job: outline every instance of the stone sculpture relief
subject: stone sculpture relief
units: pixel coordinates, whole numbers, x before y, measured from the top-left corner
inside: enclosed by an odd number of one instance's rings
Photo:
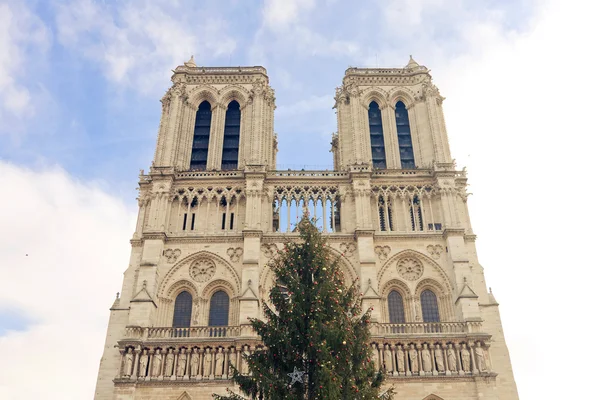
[[[200,360],[200,356],[198,353],[198,349],[194,348],[192,352],[190,364],[190,374],[193,378],[194,377],[198,375],[198,371]]]
[[[388,246],[376,246],[374,250],[376,254],[377,254],[379,259],[383,261],[383,260],[387,259],[388,256],[391,251],[391,248]]]
[[[433,259],[439,259],[444,250],[444,248],[440,245],[428,245],[427,248],[428,253],[430,254]]]
[[[340,249],[345,256],[349,257],[353,256],[353,255],[356,250],[356,245],[353,243],[341,243],[340,245]]]
[[[227,254],[232,262],[238,262],[243,254],[243,248],[239,247],[235,248],[231,247],[227,249]]]
[[[176,376],[179,377],[183,377],[185,374],[186,370],[186,366],[187,356],[184,348],[182,348],[178,356],[177,365]]]
[[[169,264],[175,263],[181,254],[181,250],[179,249],[166,249],[163,254]]]
[[[452,344],[447,345],[449,346],[447,351],[448,365],[448,369],[452,372],[456,372],[457,370],[457,360],[455,351]]]
[[[200,259],[193,262],[190,267],[190,275],[195,281],[200,282],[205,282],[209,280],[214,276],[216,269],[216,265],[212,260],[208,259]]]
[[[462,365],[464,372],[471,372],[470,351],[466,348],[466,344],[462,343],[462,348],[460,352],[461,357]]]
[[[411,257],[407,257],[409,258],[404,258],[398,261],[397,268],[399,275],[405,279],[412,281],[419,279],[423,274],[424,268],[422,263],[418,259]]]
[[[435,347],[434,352],[434,356],[436,367],[438,372],[445,372],[443,350],[441,349],[439,344],[436,344]]]
[[[278,249],[276,244],[270,244],[266,243],[261,246],[261,250],[266,257],[270,259],[274,257],[277,253]]]

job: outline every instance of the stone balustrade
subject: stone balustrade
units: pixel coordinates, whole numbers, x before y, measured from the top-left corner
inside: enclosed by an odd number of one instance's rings
[[[263,348],[259,339],[248,325],[228,327],[199,327],[183,328],[127,327],[126,338],[118,342],[121,355],[120,370],[114,382],[121,384],[136,382],[222,380],[230,378],[230,366],[235,366],[243,375],[249,372],[244,356]],[[480,332],[481,324],[476,322],[445,322],[439,323],[373,324],[371,345],[375,367],[391,379],[452,378],[483,376],[495,377],[489,352],[490,335]]]
[[[470,321],[468,322],[449,322],[427,323],[403,323],[399,324],[383,323],[375,323],[371,324],[371,334],[374,336],[384,336],[386,337],[402,335],[444,334],[453,333],[477,333],[481,332],[481,322],[477,321]]]

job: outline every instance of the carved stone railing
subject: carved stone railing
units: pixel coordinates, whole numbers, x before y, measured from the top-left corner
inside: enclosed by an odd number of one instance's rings
[[[205,338],[177,337],[180,341],[148,339],[140,340],[125,339],[118,342],[121,359],[119,371],[114,383],[121,384],[130,384],[140,382],[156,382],[169,381],[170,383],[229,379],[232,365],[243,374],[247,374],[249,370],[245,357],[256,351],[260,351],[263,347],[258,338]],[[376,369],[384,372],[389,378],[396,379],[458,379],[473,378],[478,376],[494,378],[493,366],[489,350],[491,336],[480,333],[460,333],[453,332],[435,337],[422,337],[372,338],[370,345]]]
[[[208,171],[196,170],[194,171],[179,172],[175,174],[177,179],[194,178],[224,178],[222,177],[231,178],[243,178],[243,172],[238,170],[220,171]]]
[[[192,339],[196,338],[209,339],[233,338],[244,337],[252,337],[256,336],[252,329],[249,325],[244,325],[240,326],[208,326],[183,328],[167,327],[144,327],[130,326],[126,327],[125,339],[141,339],[145,340],[160,339],[184,339],[188,338]]]
[[[389,323],[373,323],[370,328],[372,336],[377,337],[381,336],[386,337],[393,337],[405,335],[414,335],[449,334],[480,333],[482,324],[478,321],[471,321],[467,322],[451,322],[423,323],[414,322],[410,323],[393,324]]]

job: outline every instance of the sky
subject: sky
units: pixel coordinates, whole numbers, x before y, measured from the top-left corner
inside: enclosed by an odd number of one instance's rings
[[[599,224],[597,177],[593,178],[600,142],[597,122],[600,60],[598,49],[600,6],[589,0],[321,0],[195,0],[63,0],[0,0],[0,188],[0,377],[0,399],[92,399],[110,308],[127,266],[137,210],[136,189],[139,169],[147,169],[152,159],[160,115],[160,99],[170,85],[171,70],[194,55],[198,66],[263,65],[276,94],[275,131],[279,134],[279,168],[331,168],[330,137],[337,130],[332,98],[347,67],[403,67],[410,56],[429,68],[441,92],[453,158],[469,173],[469,206],[481,264],[498,303],[521,399],[588,398],[594,394],[598,334],[597,288],[600,277],[596,233]]]

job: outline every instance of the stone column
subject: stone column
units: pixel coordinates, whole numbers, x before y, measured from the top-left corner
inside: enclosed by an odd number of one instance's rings
[[[140,348],[134,350],[134,359],[132,375],[131,375],[130,379],[135,380],[137,377],[138,371],[139,357],[141,350]]]
[[[457,366],[458,374],[460,375],[464,375],[465,373],[462,363],[461,348],[460,343],[455,342],[454,345],[455,350],[457,359]]]
[[[451,373],[448,361],[447,354],[447,350],[448,346],[446,344],[442,344],[441,346],[443,354],[444,361],[445,367],[446,375],[451,375]]]
[[[190,367],[191,349],[189,348],[185,350],[186,355],[187,353],[186,361],[186,365],[183,378],[185,380],[189,380],[190,378]]]
[[[474,375],[479,374],[478,365],[477,365],[474,353],[474,342],[468,342],[468,345],[470,353],[472,369],[472,372]]]
[[[173,351],[174,356],[173,360],[173,364],[172,371],[170,371],[171,375],[170,374],[170,379],[174,381],[175,380],[176,380],[177,371],[177,367],[179,356],[179,352],[177,351]]]

